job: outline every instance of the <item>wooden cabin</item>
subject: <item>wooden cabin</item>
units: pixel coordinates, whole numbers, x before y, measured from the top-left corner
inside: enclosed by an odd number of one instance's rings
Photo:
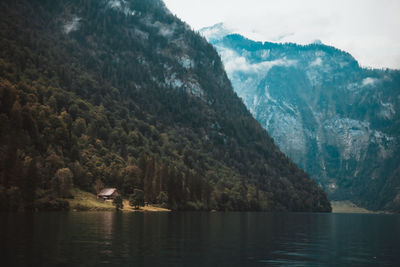
[[[117,196],[119,195],[118,190],[115,188],[104,188],[99,192],[97,196],[99,199],[103,199],[104,201],[108,200],[112,200]]]

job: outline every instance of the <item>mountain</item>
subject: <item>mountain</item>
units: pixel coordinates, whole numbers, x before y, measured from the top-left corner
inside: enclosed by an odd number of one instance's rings
[[[65,199],[71,197],[71,188],[76,187],[88,191],[105,187],[116,187],[126,198],[136,189],[143,190],[146,202],[161,204],[175,210],[204,210],[331,211],[330,204],[323,190],[281,152],[267,133],[252,116],[234,92],[216,50],[203,38],[169,12],[161,0],[70,0],[64,1],[10,0],[0,2],[0,121],[1,125],[0,138],[0,210],[69,209]]]
[[[304,46],[291,43],[254,42],[238,34],[229,34],[222,23],[202,30],[216,48],[221,56],[234,89],[253,115],[268,132],[283,152],[319,182],[333,200],[350,200],[364,207],[376,210],[383,209],[400,211],[400,71],[362,68],[350,54],[319,42]]]

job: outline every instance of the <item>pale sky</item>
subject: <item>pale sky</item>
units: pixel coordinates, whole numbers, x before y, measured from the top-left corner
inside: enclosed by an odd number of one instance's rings
[[[395,68],[400,69],[400,0],[253,0],[163,0],[170,10],[195,30],[223,22],[232,30],[254,40],[261,41],[284,42],[293,42],[303,44],[307,44],[319,39],[325,44],[331,45],[350,53],[359,61],[362,66],[378,68]]]

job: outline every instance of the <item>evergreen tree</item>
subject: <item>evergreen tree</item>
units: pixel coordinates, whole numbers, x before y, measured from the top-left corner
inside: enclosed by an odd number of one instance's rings
[[[22,196],[24,204],[24,210],[33,210],[34,208],[34,204],[36,193],[36,188],[37,184],[38,174],[37,164],[35,159],[29,159],[27,169],[25,173],[25,176],[22,182]]]
[[[134,190],[133,194],[130,195],[129,200],[129,205],[135,207],[135,209],[139,209],[140,206],[144,206],[145,201],[144,194],[143,190],[138,189],[134,189]]]
[[[119,195],[114,198],[113,203],[115,206],[117,211],[120,211],[118,210],[123,209],[123,200],[121,196]]]
[[[69,168],[64,168],[57,170],[57,171],[54,177],[51,182],[52,184],[52,189],[56,196],[63,198],[68,198],[72,196],[71,192],[73,185],[73,174]]]

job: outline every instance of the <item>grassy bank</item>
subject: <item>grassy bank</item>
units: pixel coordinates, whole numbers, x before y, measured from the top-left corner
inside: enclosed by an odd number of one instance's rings
[[[70,206],[70,210],[75,211],[114,211],[115,207],[111,201],[106,201],[98,200],[95,194],[79,190],[75,188],[72,193],[74,198],[68,200]],[[133,207],[129,206],[129,201],[124,198],[123,203],[124,207],[123,207],[122,211],[127,212],[169,212],[170,210],[155,206],[149,205],[144,207],[140,207],[140,209],[136,210]]]
[[[82,191],[78,189],[73,189],[72,193],[74,198],[68,200],[70,207],[71,210],[80,211],[110,211],[115,210],[115,208],[112,204],[111,202],[106,202],[97,199],[96,195],[93,194],[88,192]]]
[[[132,212],[170,212],[171,210],[163,208],[156,206],[151,205],[147,205],[138,209],[135,209],[129,205],[129,201],[127,200],[123,200],[123,211]]]
[[[372,211],[359,207],[350,201],[332,201],[331,204],[333,213],[377,213],[373,211]]]

